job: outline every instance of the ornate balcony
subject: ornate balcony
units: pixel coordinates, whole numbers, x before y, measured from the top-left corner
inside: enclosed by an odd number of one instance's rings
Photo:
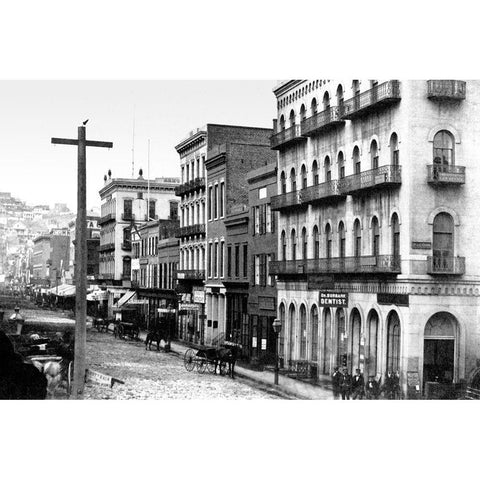
[[[285,275],[326,274],[396,274],[401,273],[401,260],[400,256],[390,255],[378,255],[376,256],[346,257],[327,258],[300,260],[274,261],[270,262],[269,267],[270,274]]]
[[[340,182],[337,180],[332,180],[320,184],[311,186],[306,188],[301,191],[301,198],[303,203],[318,203],[324,200],[336,198],[343,198],[347,195],[341,191],[340,186]]]
[[[275,150],[279,150],[289,144],[305,141],[307,139],[302,136],[301,129],[301,125],[294,125],[291,127],[274,134],[270,137],[271,143],[271,149]]]
[[[123,214],[122,212],[121,219],[124,221],[131,221],[135,220],[135,215],[131,212],[124,212]]]
[[[175,195],[180,196],[194,192],[205,188],[205,178],[198,177],[193,180],[184,183],[176,187],[175,188]]]
[[[195,235],[205,234],[205,224],[196,224],[188,226],[180,227],[177,232],[175,236],[178,238],[186,237],[190,236]]]
[[[305,190],[298,190],[286,193],[274,196],[271,199],[271,210],[275,211],[278,210],[285,210],[293,208],[301,207],[303,202],[302,199],[302,192]]]
[[[180,280],[204,280],[205,278],[205,270],[195,270],[191,269],[193,270],[177,270],[177,279]]]
[[[98,220],[98,225],[102,225],[107,223],[111,221],[115,221],[116,218],[115,213],[110,213],[100,218],[99,222]]]
[[[438,185],[459,185],[465,183],[465,166],[447,165],[437,165],[427,165],[428,173],[427,182],[431,184]]]
[[[335,125],[342,124],[346,122],[341,118],[341,112],[339,107],[331,107],[327,109],[314,115],[309,118],[305,119],[301,124],[301,134],[304,136],[310,136],[315,134],[323,130],[330,128]]]
[[[427,97],[432,100],[464,100],[466,97],[466,82],[458,80],[427,80]]]
[[[427,259],[427,273],[431,275],[461,275],[465,274],[465,257],[460,257],[428,256]]]
[[[400,84],[398,80],[391,80],[386,82],[385,82],[344,102],[342,116],[343,119],[353,119],[382,108],[386,105],[397,102],[401,100],[400,89]]]
[[[343,194],[353,194],[368,190],[379,189],[400,185],[401,183],[401,167],[396,165],[386,165],[374,169],[351,175],[339,180],[339,188]]]

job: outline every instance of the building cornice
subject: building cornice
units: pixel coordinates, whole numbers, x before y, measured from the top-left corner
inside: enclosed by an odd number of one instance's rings
[[[193,131],[192,131],[188,137],[180,142],[179,144],[175,146],[176,151],[180,154],[187,149],[194,145],[199,143],[206,138],[207,132],[205,126],[198,129]]]
[[[277,98],[282,95],[298,86],[300,84],[306,80],[285,80],[287,81],[283,81],[273,89],[273,92]]]
[[[162,192],[167,192],[170,190],[174,190],[180,183],[180,179],[176,182],[159,182],[150,180],[150,182],[146,179],[126,179],[118,178],[107,182],[99,191],[100,196],[102,199],[106,196],[118,190],[132,190],[134,191],[139,190],[144,191],[149,188],[152,191]]]

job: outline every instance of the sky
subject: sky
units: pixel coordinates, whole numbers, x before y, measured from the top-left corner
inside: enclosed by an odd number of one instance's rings
[[[113,149],[87,147],[87,208],[100,207],[99,189],[104,185],[103,177],[110,168],[113,177],[132,177],[132,148],[134,144],[135,178],[142,167],[146,178],[148,169],[148,144],[150,139],[150,178],[165,176],[180,176],[179,157],[174,147],[194,129],[209,123],[270,127],[276,114],[276,102],[272,90],[278,82],[274,80],[177,80],[78,80],[1,80],[0,86],[0,191],[6,191],[31,205],[42,204],[66,203],[72,210],[76,210],[77,150],[76,146],[52,145],[51,137],[77,138],[77,128],[84,120],[89,119],[86,130],[87,140],[113,141]]]

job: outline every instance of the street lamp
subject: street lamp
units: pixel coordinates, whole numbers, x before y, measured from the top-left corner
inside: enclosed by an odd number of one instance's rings
[[[274,377],[274,385],[278,385],[279,368],[278,347],[278,337],[281,331],[282,327],[282,323],[277,317],[273,322],[272,326],[275,334],[276,346],[275,362]]]

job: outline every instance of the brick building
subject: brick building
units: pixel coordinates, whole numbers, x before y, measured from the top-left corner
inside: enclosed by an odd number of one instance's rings
[[[33,272],[31,282],[36,285],[44,287],[52,287],[60,284],[66,270],[68,270],[69,260],[69,247],[70,239],[68,235],[59,235],[48,234],[37,237],[34,241],[32,261]]]
[[[279,241],[278,260],[270,264],[278,279],[278,315],[282,322],[281,354],[287,362],[302,360],[311,362],[321,374],[330,375],[334,366],[342,363],[352,370],[359,368],[369,375],[385,378],[386,371],[399,371],[403,391],[413,397],[429,382],[448,386],[464,381],[478,382],[478,355],[480,287],[480,258],[476,253],[478,234],[475,216],[479,198],[476,183],[480,167],[475,160],[480,127],[480,82],[447,80],[413,81],[371,81],[290,80],[275,87],[278,111],[271,147],[278,151],[278,195],[272,198],[272,209],[279,211],[278,237]]]

